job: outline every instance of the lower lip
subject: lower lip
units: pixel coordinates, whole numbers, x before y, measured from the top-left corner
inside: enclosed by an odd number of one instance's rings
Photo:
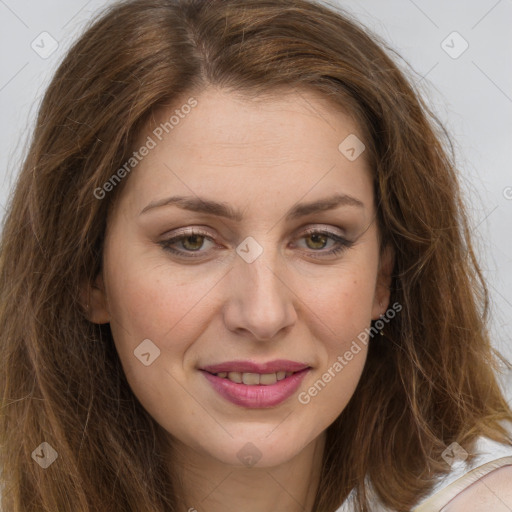
[[[276,406],[283,402],[294,394],[300,385],[303,379],[310,369],[306,368],[287,377],[271,385],[248,385],[236,383],[226,378],[221,378],[205,371],[201,371],[215,390],[224,398],[232,403],[239,406],[251,408],[266,408]]]

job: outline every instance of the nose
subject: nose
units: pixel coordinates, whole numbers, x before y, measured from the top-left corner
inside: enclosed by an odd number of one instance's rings
[[[229,274],[230,278],[227,286],[228,296],[224,309],[224,321],[227,328],[232,331],[249,336],[261,341],[273,339],[282,331],[288,330],[297,321],[297,315],[294,303],[296,297],[286,279],[286,273],[276,257],[265,251],[254,262],[248,263],[241,258],[236,262],[235,267]]]

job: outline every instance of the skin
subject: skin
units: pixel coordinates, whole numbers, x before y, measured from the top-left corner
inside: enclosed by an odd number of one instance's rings
[[[363,343],[357,355],[307,404],[300,403],[297,396],[314,384],[389,305],[389,287],[394,253],[389,249],[380,254],[371,175],[364,153],[351,162],[337,148],[350,133],[364,138],[353,120],[326,100],[312,92],[289,91],[258,101],[211,87],[196,96],[198,104],[165,139],[158,143],[131,173],[108,220],[102,273],[88,291],[91,322],[110,323],[116,347],[131,389],[148,412],[170,434],[169,464],[183,480],[184,510],[311,511],[318,482],[327,427],[338,417],[352,396],[364,366],[367,348]],[[259,410],[237,406],[220,397],[197,368],[236,359],[264,362],[280,358],[307,363],[312,368],[296,393],[280,405]],[[225,203],[241,211],[244,219],[238,222],[210,214],[191,212],[170,204],[141,212],[149,203],[174,195],[197,196]],[[362,203],[362,207],[346,205],[290,221],[284,217],[293,206],[332,196],[334,192],[350,195]],[[184,227],[203,229],[212,240],[188,238],[172,245],[185,256],[168,253],[160,243]],[[343,236],[355,244],[336,255],[326,255],[337,243],[332,239],[304,234],[304,230],[313,227]],[[150,339],[160,350],[160,356],[146,367],[133,353],[143,339]],[[249,264],[235,250],[250,235],[263,249],[263,253]],[[157,115],[140,135],[140,144],[176,110],[176,105]],[[249,442],[255,446],[261,459],[250,468],[237,455]]]
[[[491,510],[494,512],[509,512],[512,508],[512,466],[506,466],[495,470],[471,485],[442,508],[441,512],[480,512],[486,510]]]

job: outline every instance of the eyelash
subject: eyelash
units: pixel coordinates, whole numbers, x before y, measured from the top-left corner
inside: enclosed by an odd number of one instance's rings
[[[201,256],[191,255],[194,253],[199,253],[202,251],[178,250],[171,247],[173,245],[189,237],[198,236],[206,238],[208,240],[213,242],[213,239],[206,233],[200,230],[192,230],[159,242],[163,249],[174,254],[188,258],[197,258]],[[319,253],[323,256],[331,256],[339,254],[352,247],[355,243],[329,231],[316,229],[309,229],[302,234],[301,238],[313,235],[324,235],[337,243],[334,248],[326,252],[311,250],[315,253]]]

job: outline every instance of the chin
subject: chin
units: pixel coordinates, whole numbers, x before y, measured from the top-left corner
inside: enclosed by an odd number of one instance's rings
[[[218,440],[212,439],[201,439],[200,452],[207,452],[209,456],[224,464],[241,468],[246,467],[252,467],[262,469],[276,467],[290,461],[302,452],[306,446],[315,439],[303,438],[304,432],[300,438],[292,434],[289,427],[278,433],[279,427],[264,425],[259,428],[249,427],[245,431],[231,437],[227,435]]]

